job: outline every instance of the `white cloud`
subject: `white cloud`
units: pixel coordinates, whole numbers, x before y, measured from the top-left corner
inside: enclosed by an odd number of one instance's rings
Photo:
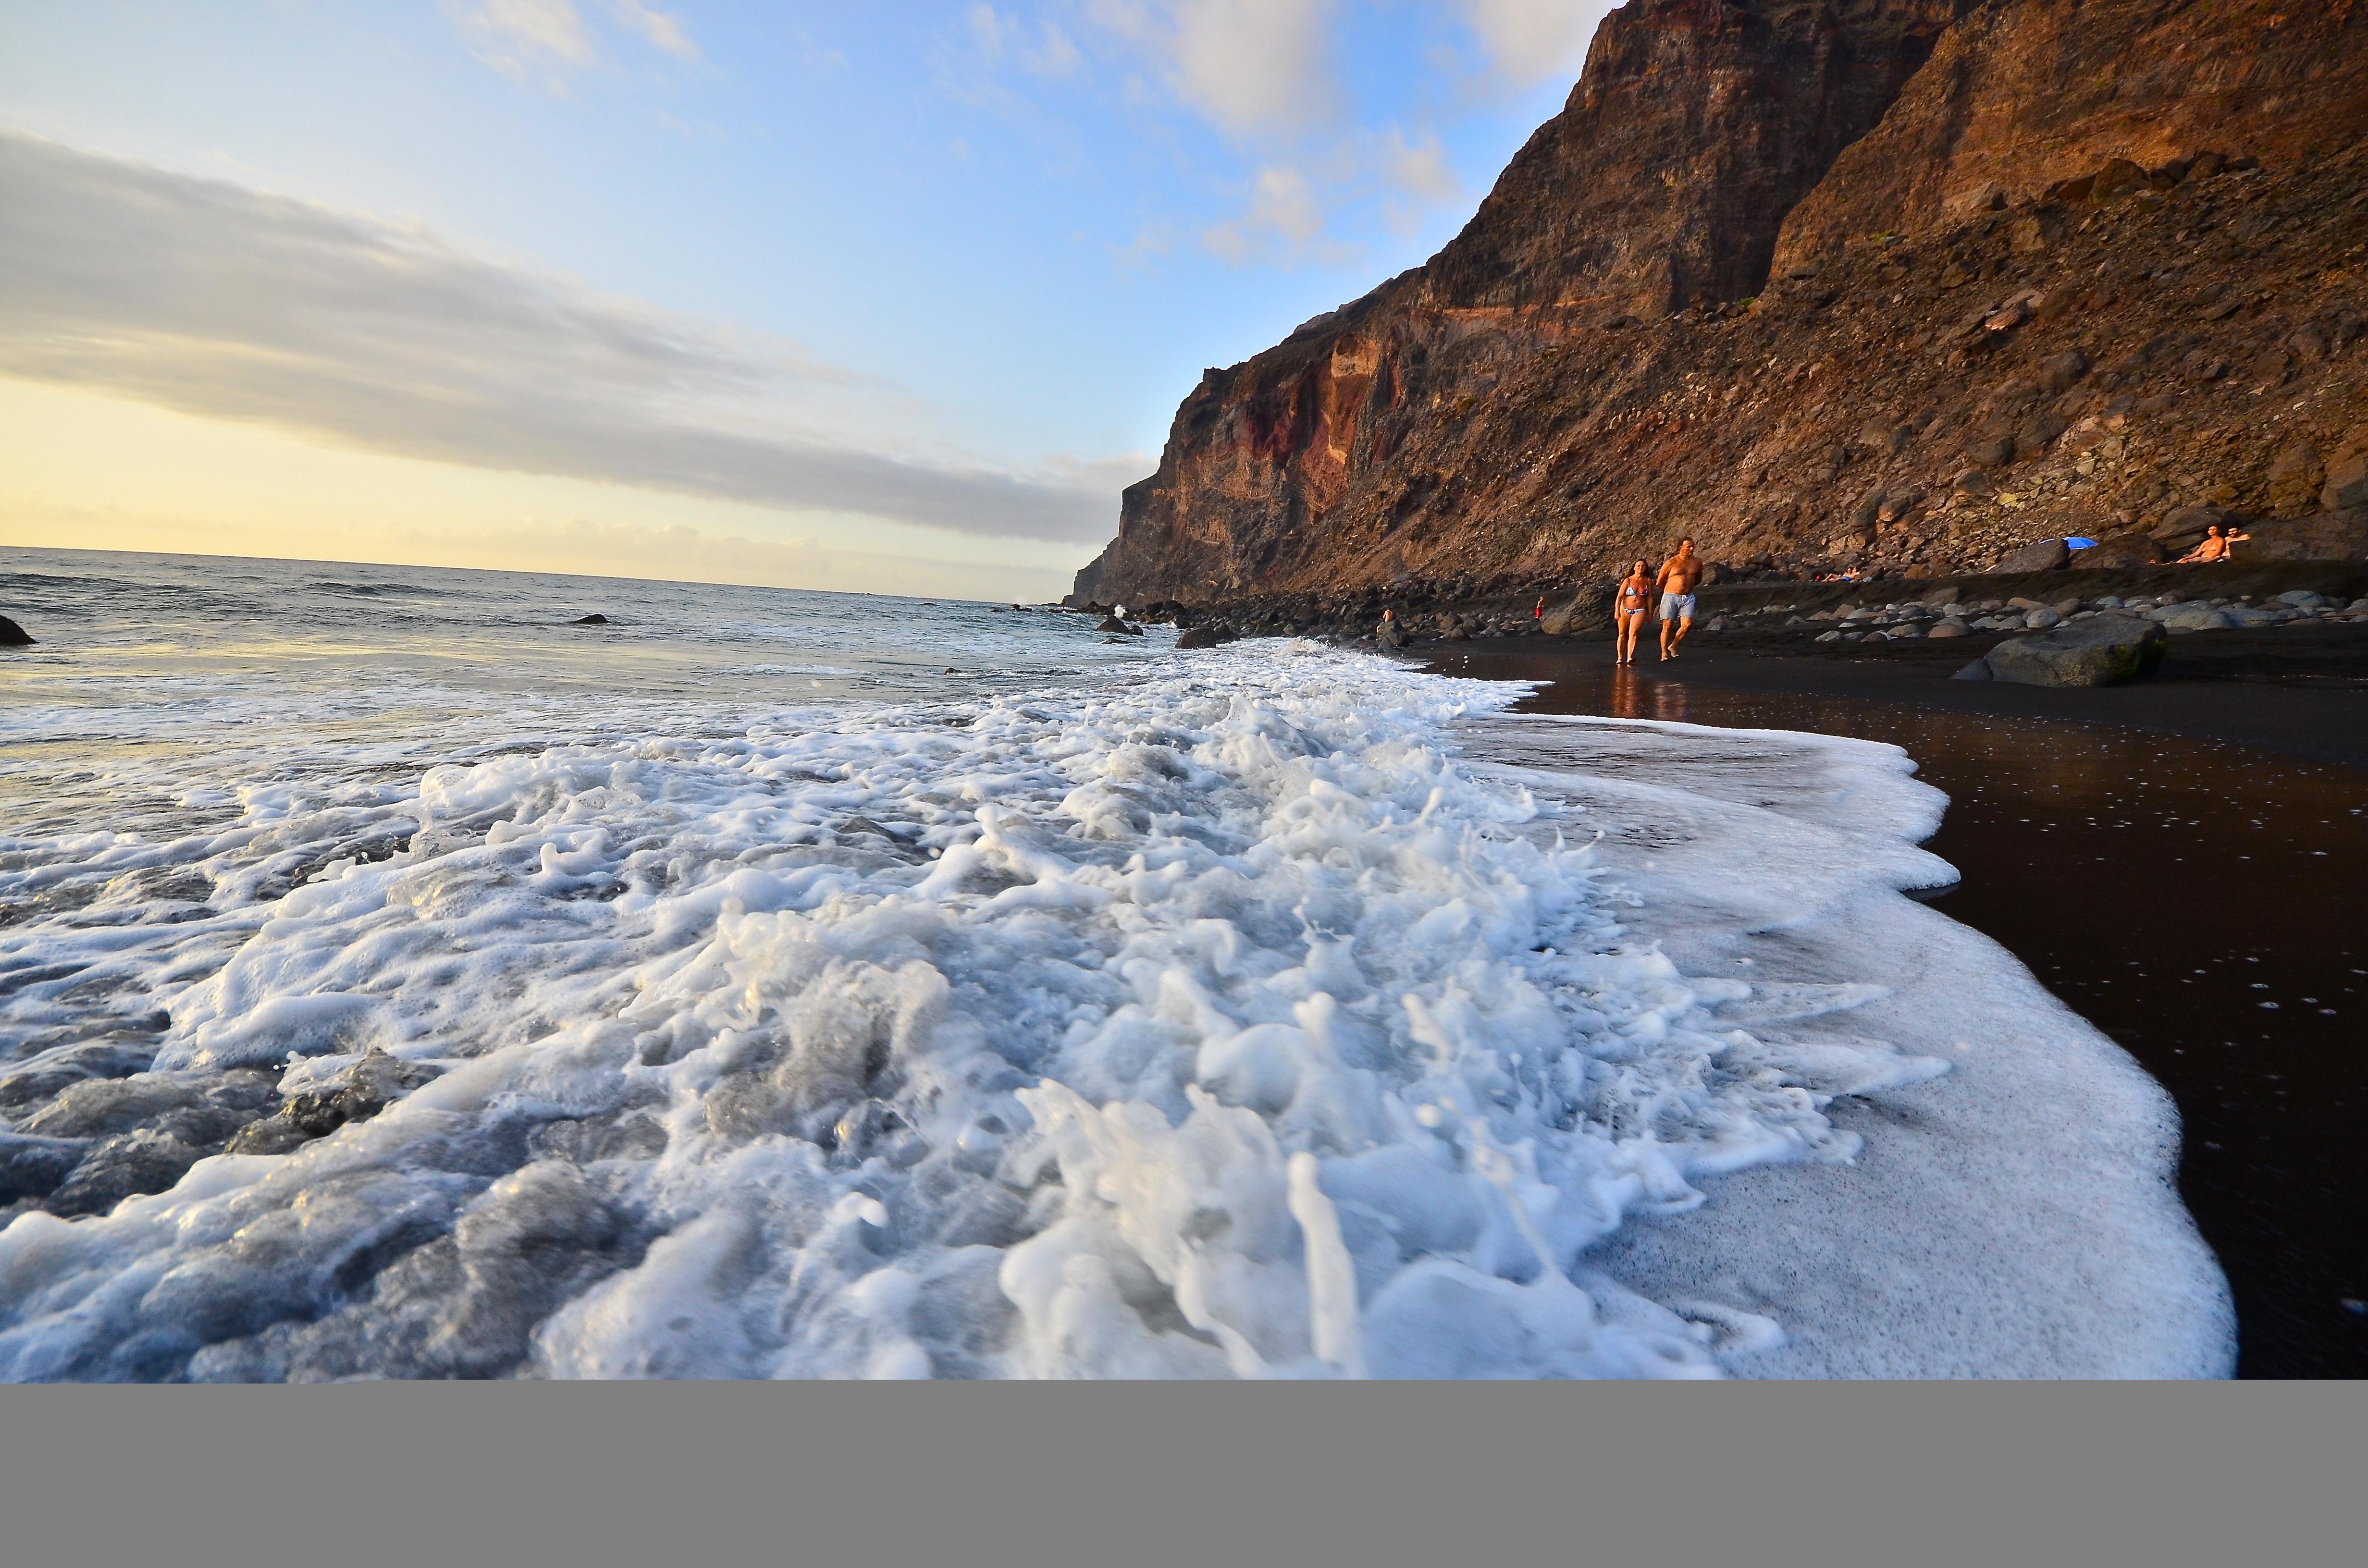
[[[482,60],[521,80],[541,72],[554,88],[564,85],[560,71],[596,65],[601,57],[575,0],[478,0],[459,14],[460,24]],[[602,0],[602,7],[616,24],[651,46],[687,62],[701,58],[677,15],[654,7],[639,0]]]
[[[609,7],[621,23],[640,34],[652,45],[686,62],[698,61],[700,52],[688,36],[679,17],[672,13],[657,10],[636,0],[609,0]]]
[[[1301,256],[1324,228],[1324,214],[1309,178],[1296,168],[1268,165],[1260,169],[1254,179],[1247,210],[1238,217],[1208,228],[1202,237],[1205,246],[1224,259],[1238,264],[1278,253],[1290,259]]]
[[[1384,220],[1402,233],[1417,228],[1429,210],[1460,197],[1463,189],[1436,135],[1429,131],[1413,136],[1395,128],[1383,132],[1355,133],[1297,163],[1262,165],[1251,180],[1241,213],[1204,229],[1201,236],[1204,248],[1235,266],[1258,262],[1344,264],[1356,258],[1356,246],[1327,243],[1323,238],[1336,212],[1378,197]]]
[[[1089,0],[1087,13],[1095,22],[1150,58],[1170,91],[1222,131],[1238,137],[1332,122],[1341,111],[1341,97],[1334,75],[1332,27],[1338,0]]]
[[[1401,234],[1417,231],[1429,209],[1452,201],[1463,194],[1462,182],[1450,166],[1435,131],[1425,131],[1410,139],[1403,131],[1392,130],[1377,149],[1381,182],[1385,187],[1382,203],[1384,219]]]
[[[1528,86],[1557,75],[1576,76],[1597,26],[1622,0],[1462,0],[1468,24],[1484,47],[1497,74],[1518,85]]]
[[[424,231],[0,132],[0,374],[103,391],[194,415],[261,423],[364,449],[515,472],[569,476],[803,512],[881,517],[975,535],[1087,541],[1108,535],[1118,485],[1099,472],[1017,475],[951,454],[883,450],[896,419],[869,417],[892,391],[800,356],[791,347],[602,294],[572,280],[467,255]]]
[[[1392,131],[1380,150],[1383,179],[1394,190],[1425,202],[1437,203],[1453,199],[1462,193],[1462,184],[1450,166],[1436,133],[1427,131],[1410,139],[1401,131]]]
[[[557,62],[575,65],[589,64],[596,57],[580,13],[571,0],[483,0],[461,16],[461,26],[488,62],[515,74],[531,62]]]
[[[966,14],[972,36],[983,59],[991,66],[1011,63],[1032,74],[1052,79],[1075,75],[1085,61],[1071,36],[1056,24],[1045,21],[1033,29],[1016,16],[1008,16],[987,4],[973,4]]]

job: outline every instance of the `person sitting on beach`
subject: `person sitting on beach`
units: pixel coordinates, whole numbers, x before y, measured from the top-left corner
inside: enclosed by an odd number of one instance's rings
[[[2233,526],[2225,531],[2219,525],[2210,525],[2206,538],[2186,555],[2180,557],[2175,563],[2225,563],[2233,558],[2233,547],[2237,543],[2249,539],[2249,535],[2237,531]]]
[[[1662,595],[1659,606],[1661,658],[1665,663],[1679,656],[1677,651],[1690,629],[1696,607],[1695,588],[1703,574],[1703,564],[1694,553],[1693,540],[1689,537],[1681,539],[1677,552],[1662,564],[1656,580]]]
[[[1633,562],[1630,574],[1618,586],[1614,609],[1616,665],[1634,665],[1636,644],[1652,605],[1653,585],[1646,561],[1639,559]]]

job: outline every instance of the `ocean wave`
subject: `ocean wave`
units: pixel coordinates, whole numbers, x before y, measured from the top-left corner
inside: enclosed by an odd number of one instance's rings
[[[1850,1175],[1873,1127],[1848,1105],[1946,1103],[1960,1058],[1864,1027],[1900,976],[1772,963],[1757,977],[1678,960],[1638,928],[1646,913],[1702,906],[1690,929],[1800,927],[1950,873],[1914,846],[1940,807],[1890,748],[1777,744],[1770,786],[1811,772],[1861,801],[1855,821],[1796,819],[1793,840],[1722,831],[1737,892],[1694,870],[1640,884],[1620,855],[1676,853],[1727,809],[1715,780],[1645,801],[1606,745],[1587,770],[1523,757],[1495,718],[1520,688],[1444,680],[1305,643],[1266,643],[1150,664],[1103,685],[924,706],[819,710],[736,734],[543,746],[399,774],[251,781],[230,820],[176,839],[101,832],[0,844],[0,1018],[24,1048],[0,1095],[49,1071],[16,1110],[18,1165],[195,1155],[172,1185],[73,1220],[32,1207],[0,1232],[0,1372],[13,1378],[307,1379],[359,1376],[1713,1376],[1803,1343],[1887,1334],[1865,1302],[1847,1324],[1785,1322],[1764,1288],[1718,1278],[1702,1256],[1765,1257],[1783,1242],[1685,1223],[1778,1167]],[[2074,1285],[2116,1303],[2183,1267],[2177,1212],[2118,1210],[2154,1246]],[[276,1153],[223,1129],[240,1116],[288,1122],[374,1073],[389,1104]],[[2161,1110],[2095,1059],[2152,1130],[2106,1161],[2121,1188],[2161,1187]],[[2211,1337],[2208,1304],[2099,1366],[2185,1365]],[[1997,1130],[1985,1124],[1951,1147],[1978,1164]],[[1983,987],[2028,983],[1964,952]]]

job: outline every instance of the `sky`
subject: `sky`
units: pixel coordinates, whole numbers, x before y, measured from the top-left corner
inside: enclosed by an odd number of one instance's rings
[[[1153,472],[1176,405],[1209,366],[1232,365],[1436,251],[1466,220],[1514,150],[1563,104],[1608,0],[1055,0],[1035,5],[883,0],[859,6],[629,0],[11,0],[0,9],[0,545],[146,550],[569,572],[991,599],[1054,597],[1116,529],[1120,490]]]

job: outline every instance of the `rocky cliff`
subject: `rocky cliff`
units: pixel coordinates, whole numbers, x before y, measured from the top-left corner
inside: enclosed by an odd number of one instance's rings
[[[1566,108],[1523,147],[1467,228],[1437,256],[1244,364],[1209,371],[1179,410],[1157,474],[1127,491],[1117,540],[1077,579],[1080,598],[1200,601],[1287,594],[1323,598],[1419,580],[1482,592],[1595,578],[1690,531],[1729,569],[1773,571],[1847,564],[1913,574],[1983,568],[2032,540],[2078,532],[2135,561],[2200,530],[2205,506],[2271,523],[2262,549],[2320,555],[2368,547],[2368,0],[1635,0],[1606,20]]]

